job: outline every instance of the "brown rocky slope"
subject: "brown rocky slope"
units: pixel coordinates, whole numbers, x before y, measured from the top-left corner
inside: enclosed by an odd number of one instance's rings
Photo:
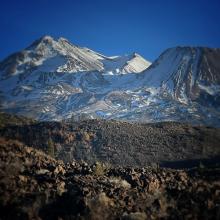
[[[0,142],[0,219],[93,219],[134,219],[138,220],[143,219],[220,219],[220,171],[219,167],[207,168],[202,167],[188,170],[178,170],[146,167],[142,168],[133,168],[119,167],[115,168],[107,167],[99,163],[90,166],[84,162],[79,163],[74,161],[65,165],[62,161],[58,161],[35,149],[24,146],[24,144],[17,141],[7,141],[1,137]]]
[[[10,140],[17,140],[28,146],[44,150],[46,152],[48,152],[48,148],[52,148],[53,156],[66,162],[70,162],[74,159],[79,160],[83,160],[91,164],[97,161],[105,162],[116,165],[139,167],[150,165],[154,165],[158,162],[161,166],[176,167],[192,167],[199,164],[202,159],[202,163],[214,163],[219,162],[220,150],[219,144],[220,142],[220,128],[214,128],[202,126],[195,126],[173,122],[169,122],[150,124],[145,124],[121,122],[112,120],[108,121],[102,120],[88,120],[76,122],[40,122],[27,120],[19,121],[19,117],[12,123],[8,115],[7,119],[0,128],[0,136]]]

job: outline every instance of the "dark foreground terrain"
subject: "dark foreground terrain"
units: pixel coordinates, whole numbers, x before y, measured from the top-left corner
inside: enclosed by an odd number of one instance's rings
[[[161,168],[149,168],[151,167],[137,168],[116,167],[114,168],[98,163],[91,166],[84,162],[73,162],[65,164],[61,161],[56,160],[36,149],[24,146],[24,144],[17,141],[7,141],[1,137],[0,145],[0,219],[90,219],[99,220],[106,219],[134,219],[138,220],[151,219],[220,219],[220,167],[205,168],[203,167],[186,170],[177,170]]]
[[[98,120],[91,120],[67,122],[39,122],[22,117],[3,114],[0,114],[0,136],[8,140],[17,140],[25,145],[45,151],[55,158],[63,160],[65,162],[70,162],[73,160],[83,160],[90,164],[99,161],[116,165],[138,167],[160,164],[160,166],[178,168],[189,168],[198,165],[202,161],[203,164],[217,164],[220,160],[220,128],[214,128],[202,126],[195,126],[172,122],[149,124],[129,123],[125,122]]]
[[[142,124],[100,120],[92,120],[76,122],[40,122],[22,117],[0,113],[0,219],[50,219],[68,220],[77,219],[85,220],[124,219],[136,220],[153,219],[220,219],[220,129],[169,122],[152,124]]]

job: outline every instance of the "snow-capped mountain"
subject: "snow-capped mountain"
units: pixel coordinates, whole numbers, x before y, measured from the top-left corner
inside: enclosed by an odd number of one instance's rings
[[[181,47],[169,49],[162,54],[152,65],[142,57],[135,53],[131,55],[108,57],[88,49],[73,45],[64,38],[55,39],[45,35],[23,51],[13,54],[0,63],[0,92],[1,110],[33,117],[43,120],[60,120],[72,117],[77,118],[94,118],[98,117],[148,122],[172,120],[220,126],[220,64],[220,49]]]
[[[121,57],[119,56],[111,57],[107,57],[93,51],[87,48],[83,48],[74,45],[64,38],[60,38],[56,40],[49,36],[45,36],[34,42],[31,46],[20,52],[14,54],[5,59],[1,64],[1,70],[3,73],[2,77],[6,78],[17,75],[21,75],[27,73],[35,71],[42,72],[52,72],[71,73],[91,71],[97,71],[101,72],[104,71],[110,74],[117,73],[127,73],[134,72],[138,73],[146,69],[151,63],[147,61],[139,55],[135,53],[134,54]]]
[[[156,60],[146,72],[147,76],[147,80],[151,86],[160,87],[172,94],[172,97],[181,102],[187,104],[190,102],[195,101],[205,105],[209,104],[210,105],[219,106],[220,102],[219,96],[220,94],[220,49],[214,49],[198,47],[194,48],[190,47],[178,47],[176,48],[168,49]]]

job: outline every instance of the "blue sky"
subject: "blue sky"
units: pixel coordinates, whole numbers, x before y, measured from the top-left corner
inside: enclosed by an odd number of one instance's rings
[[[170,47],[181,45],[220,47],[220,1],[212,0],[134,0],[28,0],[0,0],[0,28],[1,32],[0,49],[0,60],[13,52],[21,50],[43,35],[50,35],[56,37],[62,36],[68,39],[73,43],[81,46],[85,46],[109,56],[114,55],[120,55],[134,52],[137,52],[149,60],[152,61],[158,57],[162,51]]]

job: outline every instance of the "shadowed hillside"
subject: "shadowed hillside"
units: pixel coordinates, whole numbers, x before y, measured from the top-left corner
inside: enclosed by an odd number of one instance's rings
[[[99,120],[89,120],[78,122],[40,122],[13,124],[8,125],[0,129],[0,135],[8,139],[18,140],[26,145],[41,149],[46,152],[50,151],[53,156],[68,162],[74,159],[79,160],[84,160],[90,163],[97,161],[105,162],[116,165],[137,166],[155,165],[155,163],[159,163],[167,165],[167,162],[186,161],[186,166],[189,160],[195,160],[198,165],[201,159],[212,162],[212,158],[218,158],[220,155],[220,129],[169,122],[164,123],[148,124],[128,123],[124,122]]]
[[[121,219],[125,220],[132,219],[140,220],[153,219],[219,219],[220,215],[219,203],[220,193],[220,172],[219,168],[206,168],[192,169],[188,171],[146,167],[137,169],[123,167],[111,168],[99,163],[94,164],[90,166],[84,162],[78,163],[74,161],[70,163],[65,164],[61,161],[56,160],[35,149],[28,147],[17,141],[7,141],[1,138],[0,145],[0,219],[39,219],[46,220],[61,219],[65,220],[74,219],[90,219],[95,220],[108,219]]]

